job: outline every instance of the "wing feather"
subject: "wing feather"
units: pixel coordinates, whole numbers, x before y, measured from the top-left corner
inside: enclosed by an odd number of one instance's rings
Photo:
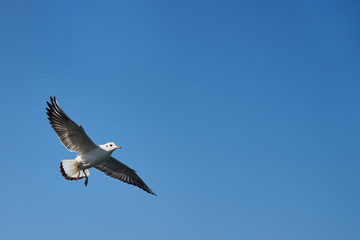
[[[96,144],[88,137],[85,131],[82,126],[79,126],[69,118],[61,108],[55,97],[50,97],[50,102],[51,103],[47,102],[48,108],[46,108],[47,112],[48,118],[53,129],[54,129],[60,140],[63,144],[69,151],[76,152],[80,155],[96,148]]]
[[[112,157],[111,157],[106,161],[101,163],[95,166],[95,168],[109,176],[116,179],[120,180],[124,182],[138,187],[151,194],[156,195],[143,181],[136,173],[135,170],[132,169],[119,161]]]

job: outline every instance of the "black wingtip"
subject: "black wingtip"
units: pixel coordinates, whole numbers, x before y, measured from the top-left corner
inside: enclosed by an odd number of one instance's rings
[[[150,188],[149,191],[150,189],[150,194],[157,196],[156,192],[155,194]]]
[[[146,186],[146,188],[140,187],[141,188],[145,191],[149,193],[150,194],[157,196],[157,194],[153,192],[150,188]]]

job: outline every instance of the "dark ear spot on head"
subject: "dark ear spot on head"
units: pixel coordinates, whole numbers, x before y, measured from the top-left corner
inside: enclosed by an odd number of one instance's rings
[[[108,145],[105,146],[108,147]]]

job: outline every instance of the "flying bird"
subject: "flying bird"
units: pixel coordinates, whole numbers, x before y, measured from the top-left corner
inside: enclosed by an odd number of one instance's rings
[[[60,164],[60,172],[65,179],[71,181],[75,180],[76,181],[85,178],[84,186],[87,186],[90,173],[89,169],[93,167],[111,177],[136,186],[151,194],[156,195],[143,181],[136,173],[134,170],[117,160],[111,156],[114,150],[122,148],[113,142],[111,142],[101,145],[97,145],[90,139],[81,125],[80,126],[70,119],[61,108],[55,97],[49,97],[51,102],[47,102],[48,108],[46,108],[49,122],[51,126],[55,131],[63,145],[71,152],[77,152],[77,157],[74,159],[62,160]]]

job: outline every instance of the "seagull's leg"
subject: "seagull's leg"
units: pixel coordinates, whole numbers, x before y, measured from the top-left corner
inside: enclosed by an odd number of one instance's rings
[[[85,170],[83,170],[83,172],[85,176],[85,178],[86,178],[84,183],[86,187],[88,183],[88,177],[85,172]]]
[[[77,176],[75,180],[78,180],[80,176],[80,166],[78,166],[78,171],[79,171]]]

